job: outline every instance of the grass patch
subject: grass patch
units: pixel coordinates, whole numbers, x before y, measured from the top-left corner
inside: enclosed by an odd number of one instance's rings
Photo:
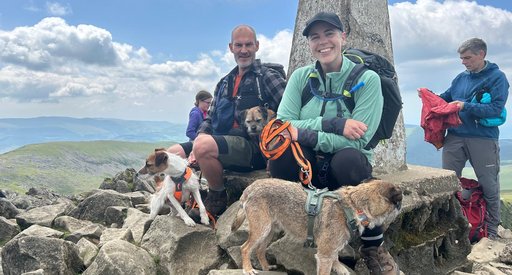
[[[501,190],[500,194],[501,198],[504,202],[512,203],[512,190]]]
[[[512,164],[503,165],[503,163],[500,167],[500,171],[499,175],[500,181],[500,188],[502,191],[505,190],[512,190]],[[467,167],[463,169],[462,175],[465,177],[475,179],[477,178],[472,168],[471,167]]]

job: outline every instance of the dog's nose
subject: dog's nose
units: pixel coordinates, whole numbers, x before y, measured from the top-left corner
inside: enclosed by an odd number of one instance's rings
[[[396,206],[397,210],[400,210],[402,205],[402,202],[400,201],[396,203],[395,204],[395,208]]]
[[[396,187],[392,189],[390,195],[391,201],[395,206],[398,209],[400,209],[402,204],[403,196],[403,194],[400,188],[398,187]]]

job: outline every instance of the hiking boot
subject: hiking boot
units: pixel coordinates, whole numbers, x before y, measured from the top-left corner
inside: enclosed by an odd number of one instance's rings
[[[490,240],[495,241],[497,241],[499,237],[497,236],[499,235],[493,234],[489,234],[487,238]]]
[[[382,246],[376,247],[370,247],[366,248],[362,247],[360,249],[361,256],[363,259],[369,270],[371,275],[399,275],[400,273],[398,266],[393,258],[385,248],[386,247]]]
[[[228,200],[226,190],[218,191],[209,190],[205,199],[204,200],[204,204],[207,211],[217,220],[220,215],[226,210]],[[200,218],[199,209],[197,208],[191,208],[188,214],[194,221],[199,222]]]

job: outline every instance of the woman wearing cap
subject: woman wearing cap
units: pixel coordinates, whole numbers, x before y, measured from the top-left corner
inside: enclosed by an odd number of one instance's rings
[[[307,37],[310,50],[317,62],[295,70],[289,79],[281,102],[277,112],[277,118],[292,123],[290,133],[282,133],[294,141],[298,141],[306,158],[310,161],[313,168],[312,184],[318,188],[327,188],[333,190],[346,185],[357,185],[362,181],[372,177],[372,166],[373,150],[364,149],[378,127],[382,113],[383,101],[379,76],[375,72],[368,70],[358,79],[359,89],[353,94],[355,106],[351,114],[346,107],[343,99],[333,100],[326,99],[341,98],[343,85],[355,64],[341,54],[346,43],[346,35],[343,31],[343,26],[338,16],[334,13],[320,12],[308,21],[302,33]],[[399,274],[398,267],[383,245],[383,229],[378,226],[373,229],[365,229],[361,237],[363,245],[360,252],[372,274]],[[273,177],[299,182],[299,168],[289,148],[279,159],[270,162],[270,172]],[[306,103],[302,102],[302,93],[307,84],[315,95]],[[318,88],[311,85],[313,78],[320,83]]]
[[[201,90],[196,94],[195,99],[195,104],[194,102],[195,107],[192,108],[189,114],[189,119],[187,128],[186,132],[186,136],[192,141],[196,138],[198,129],[200,125],[203,121],[206,116],[207,112],[212,100],[213,96],[207,91]]]

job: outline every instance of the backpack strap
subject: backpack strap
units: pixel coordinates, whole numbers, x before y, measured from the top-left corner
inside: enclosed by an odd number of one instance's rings
[[[313,97],[312,89],[318,89],[320,86],[320,81],[319,81],[317,73],[313,72],[308,75],[308,80],[306,84],[303,89],[301,96],[301,108],[305,106]]]
[[[356,82],[368,68],[363,64],[357,64],[351,71],[349,75],[345,81],[343,87],[343,98],[346,106],[351,113],[355,107],[355,103],[351,93],[351,89],[358,85]],[[301,108],[305,106],[314,96],[311,90],[318,90],[320,83],[318,76],[316,72],[311,72],[308,77],[308,83],[304,87],[301,96]]]
[[[364,64],[356,64],[356,65],[351,71],[349,75],[345,81],[343,87],[343,93],[345,96],[343,97],[345,104],[351,114],[355,106],[355,102],[351,92],[352,88],[353,88],[357,85],[356,81],[360,78],[365,71],[368,70]]]

